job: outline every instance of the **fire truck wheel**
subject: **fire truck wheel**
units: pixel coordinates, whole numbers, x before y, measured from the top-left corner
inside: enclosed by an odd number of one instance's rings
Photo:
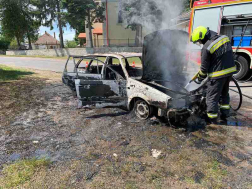
[[[234,77],[235,79],[240,80],[244,78],[249,72],[249,65],[247,60],[242,56],[239,56],[239,55],[235,57],[235,61],[238,73],[234,75]]]

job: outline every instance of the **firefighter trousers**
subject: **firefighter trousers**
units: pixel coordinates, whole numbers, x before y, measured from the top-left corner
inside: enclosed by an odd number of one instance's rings
[[[218,118],[218,114],[219,106],[220,104],[220,110],[221,116],[225,118],[229,117],[230,105],[229,106],[230,101],[229,90],[229,84],[231,80],[232,76],[222,78],[208,81],[207,94],[206,100],[207,106],[207,112],[208,118],[212,119],[216,119]]]

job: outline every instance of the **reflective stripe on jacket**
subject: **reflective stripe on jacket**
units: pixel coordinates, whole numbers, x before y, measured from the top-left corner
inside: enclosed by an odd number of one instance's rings
[[[210,31],[210,38],[202,48],[201,73],[206,74],[212,79],[216,79],[229,76],[234,74],[237,70],[236,69],[235,63],[234,61],[232,48],[230,40],[227,36],[223,35],[224,36],[217,35],[217,33]]]

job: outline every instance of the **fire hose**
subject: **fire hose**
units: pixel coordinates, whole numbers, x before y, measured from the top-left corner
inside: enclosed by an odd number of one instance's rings
[[[233,107],[231,106],[234,111],[238,111],[241,108],[243,100],[243,96],[246,96],[247,98],[247,95],[243,95],[241,89],[241,88],[238,83],[236,79],[233,76],[232,79],[233,83],[234,81],[235,86],[229,86],[232,87],[237,87],[238,91],[231,89],[230,90],[239,94],[239,102],[237,107]],[[188,85],[194,81],[195,82],[198,84],[198,82],[196,82],[197,77],[199,73],[199,71],[197,74],[193,76],[192,80],[187,84],[185,88],[189,86]],[[202,86],[200,88],[204,87],[207,83],[208,79],[206,79],[206,83],[205,81]]]

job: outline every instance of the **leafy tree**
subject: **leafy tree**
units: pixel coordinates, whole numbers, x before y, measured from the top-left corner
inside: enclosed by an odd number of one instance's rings
[[[66,26],[66,22],[64,18],[64,13],[62,5],[62,1],[64,0],[32,0],[32,4],[37,7],[37,18],[39,18],[42,25],[49,27],[51,27],[52,30],[53,28],[53,24],[56,20],[57,21],[59,30],[60,32],[60,47],[63,48],[64,48],[63,28],[64,27]]]
[[[25,36],[28,40],[29,45],[29,49],[32,49],[32,42],[35,42],[38,38],[38,31],[41,24],[40,21],[37,17],[38,13],[37,11],[32,5],[33,0],[24,0],[20,2],[23,2],[22,9],[23,14],[24,14],[27,25],[26,23],[26,32]]]
[[[85,32],[85,21],[87,21],[87,24],[90,32],[89,33],[89,38],[91,47],[93,47],[92,32],[92,23],[97,22],[103,22],[105,18],[103,12],[104,14],[105,9],[103,6],[93,0],[63,0],[63,7],[68,11],[64,14],[71,27],[75,29],[77,34],[82,33],[80,32]]]
[[[29,42],[29,46],[31,50],[32,46],[31,48],[31,42],[35,37],[38,33],[39,23],[34,17],[33,12],[33,8],[29,2],[33,0],[1,0],[0,2],[1,18],[2,18],[1,22],[1,26],[2,34],[7,38],[11,40],[11,39],[16,38],[19,48],[21,48],[21,42],[23,42],[25,37],[27,37]]]
[[[24,15],[23,16],[22,11],[17,1],[11,0],[1,0],[0,4],[1,8],[1,19],[2,17],[1,24],[2,28],[1,26],[2,33],[6,38],[11,39],[15,37],[17,41],[18,46],[20,47],[21,45],[21,41],[23,40],[25,32],[26,32],[26,23]]]

